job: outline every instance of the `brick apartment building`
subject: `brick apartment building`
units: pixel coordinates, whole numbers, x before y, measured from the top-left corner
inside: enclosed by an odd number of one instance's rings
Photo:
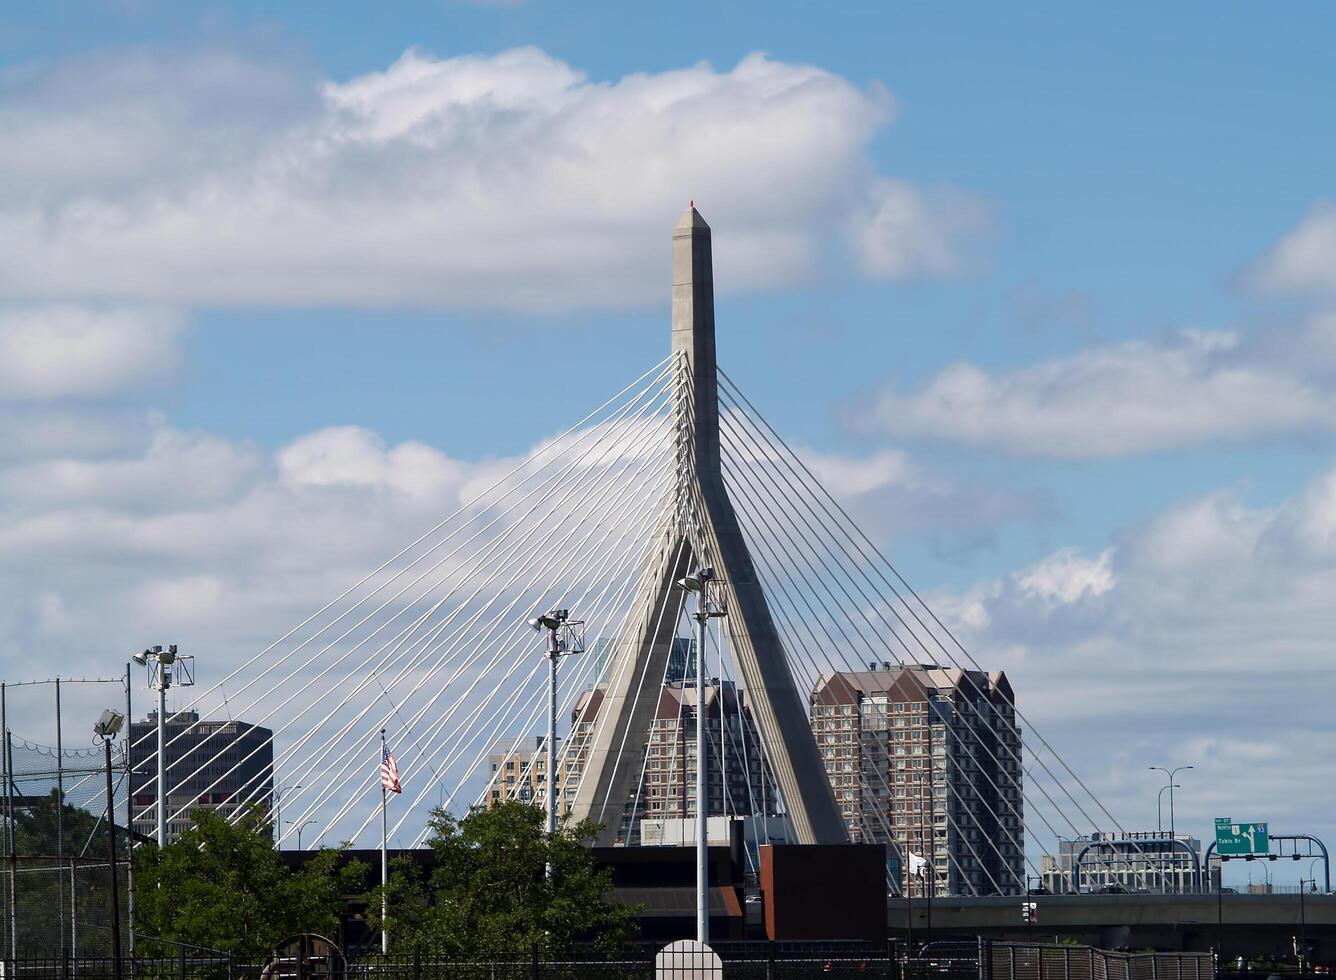
[[[855,842],[893,843],[907,865],[910,853],[927,860],[932,870],[922,879],[908,879],[913,894],[923,894],[932,880],[935,895],[1016,894],[1024,891],[1021,748],[1011,688],[1003,672],[966,671],[923,665],[870,664],[868,670],[825,674],[817,681],[811,699],[811,723],[837,800]]]

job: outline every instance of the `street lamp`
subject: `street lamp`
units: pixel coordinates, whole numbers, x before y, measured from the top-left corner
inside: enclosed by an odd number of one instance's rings
[[[113,975],[116,980],[121,980],[122,972],[115,822],[114,797],[112,774],[111,741],[121,729],[125,721],[125,716],[116,710],[108,708],[104,710],[94,726],[95,735],[102,738],[104,743],[108,838],[108,856],[111,890],[111,929],[113,964]]]
[[[707,752],[705,737],[705,637],[708,618],[726,616],[725,604],[715,596],[716,577],[713,567],[703,566],[677,582],[678,588],[695,594],[696,646],[696,699],[696,798],[697,862],[697,940],[704,945],[709,941],[708,891],[708,815]]]
[[[281,804],[282,798],[288,791],[302,788],[301,783],[295,783],[278,789],[274,794],[274,826],[277,832],[277,843],[281,850],[281,841],[282,837]]]
[[[1178,772],[1196,768],[1190,764],[1172,769],[1156,766],[1149,766],[1147,771],[1161,771],[1167,774],[1170,805],[1170,838],[1175,837],[1174,803],[1174,795],[1173,790],[1175,786],[1173,779]]]
[[[157,833],[159,848],[167,845],[167,800],[168,796],[166,746],[166,691],[173,686],[183,687],[194,685],[193,656],[178,656],[177,646],[172,644],[165,647],[157,645],[132,656],[134,663],[147,668],[150,688],[158,691],[157,728]]]
[[[562,657],[582,653],[584,649],[583,640],[582,621],[572,620],[568,609],[553,609],[530,620],[529,626],[537,632],[546,631],[548,635],[545,655],[549,661],[549,672],[546,795],[546,824],[549,841],[555,835],[557,824],[556,756],[558,663]],[[546,875],[550,880],[554,871],[550,857],[546,864]]]
[[[296,835],[297,833],[298,851],[302,849],[301,837],[304,827],[310,825],[318,823],[317,818],[311,818],[297,824]],[[288,821],[289,825],[297,822],[292,821]]]
[[[1162,809],[1163,795],[1165,791],[1172,788],[1168,785],[1160,788],[1157,798],[1157,832],[1162,833]],[[1180,784],[1174,784],[1173,788],[1181,788]]]

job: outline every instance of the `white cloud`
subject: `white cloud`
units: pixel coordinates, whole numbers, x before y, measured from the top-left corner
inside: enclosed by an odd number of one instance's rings
[[[1237,333],[1189,329],[1161,342],[1137,341],[1089,349],[1016,370],[992,373],[970,363],[957,363],[942,370],[919,391],[901,392],[889,383],[874,394],[856,423],[898,437],[934,439],[1002,452],[1073,458],[1094,458],[1158,451],[1218,441],[1241,441],[1265,435],[1330,431],[1336,423],[1336,397],[1321,375],[1333,364],[1331,345],[1322,351],[1319,326],[1313,323],[1306,334],[1289,333],[1273,346],[1259,342],[1243,343]]]
[[[868,210],[854,217],[853,235],[857,260],[861,269],[870,277],[894,280],[955,275],[968,269],[968,246],[986,234],[990,224],[988,208],[981,200],[954,190],[926,192],[903,181],[883,179],[872,185]]]
[[[0,402],[95,397],[154,381],[172,373],[179,361],[180,321],[173,315],[159,311],[115,309],[103,310],[64,305],[0,310]]]
[[[1086,595],[1099,596],[1108,592],[1115,586],[1115,577],[1111,569],[1112,550],[1107,550],[1090,560],[1069,549],[1065,549],[1032,566],[1016,576],[1015,584],[1021,594],[1051,605],[1057,605],[1074,603]]]
[[[449,487],[459,487],[467,467],[423,443],[411,442],[388,448],[376,433],[357,427],[331,427],[302,437],[283,449],[277,456],[280,485],[293,488],[318,487],[386,490],[421,497],[441,496]]]
[[[1244,277],[1255,288],[1271,291],[1336,291],[1336,202],[1318,201],[1300,222],[1254,262]]]
[[[551,310],[652,301],[662,296],[667,229],[690,197],[716,227],[720,285],[728,289],[785,285],[841,267],[826,252],[850,248],[857,264],[873,276],[945,275],[961,267],[957,249],[977,230],[977,206],[952,191],[925,192],[875,174],[866,150],[894,112],[890,97],[814,67],[783,63],[755,53],[724,73],[705,65],[599,82],[535,48],[439,59],[412,49],[388,68],[342,82],[314,79],[279,65],[214,51],[192,57],[125,53],[15,70],[0,77],[0,123],[10,135],[0,150],[0,296],[97,298],[178,303],[419,305]]]
[[[1208,836],[1211,816],[1255,814],[1294,831],[1333,833],[1324,780],[1265,763],[1278,758],[1301,759],[1328,774],[1330,767],[1313,756],[1312,747],[1332,738],[1329,700],[1336,678],[1329,637],[1336,631],[1336,536],[1331,533],[1336,512],[1336,469],[1332,469],[1277,507],[1251,507],[1226,490],[1191,500],[1117,536],[1114,544],[1094,554],[1068,549],[960,595],[939,595],[934,602],[984,667],[1007,669],[1023,709],[1127,825],[1154,827],[1156,783],[1144,773],[1146,765],[1195,764],[1178,799],[1180,825]]]

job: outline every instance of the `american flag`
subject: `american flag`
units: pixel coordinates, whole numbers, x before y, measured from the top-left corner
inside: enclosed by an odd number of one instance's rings
[[[401,787],[397,765],[394,757],[386,745],[382,743],[382,757],[380,769],[381,782],[384,789],[390,792],[401,793]]]

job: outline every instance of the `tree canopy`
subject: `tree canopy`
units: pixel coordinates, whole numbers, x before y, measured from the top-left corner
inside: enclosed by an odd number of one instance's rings
[[[135,862],[138,929],[154,937],[227,951],[241,956],[261,958],[286,937],[302,932],[335,933],[344,895],[360,888],[366,868],[359,861],[340,865],[340,852],[322,849],[297,872],[281,862],[264,815],[255,809],[235,825],[213,811],[200,809],[193,813],[193,826],[165,848],[139,847]]]
[[[635,909],[610,899],[611,875],[597,864],[587,846],[599,828],[592,821],[564,822],[549,839],[542,810],[529,804],[511,800],[489,809],[475,809],[461,819],[437,809],[430,818],[431,843],[437,866],[426,877],[412,861],[397,861],[390,879],[388,927],[394,949],[405,950],[418,946],[446,956],[473,957],[527,951],[535,947],[550,953],[563,953],[582,940],[609,950],[634,935]],[[380,890],[368,899],[368,919],[379,928]],[[554,868],[550,880],[544,871],[549,860]]]

